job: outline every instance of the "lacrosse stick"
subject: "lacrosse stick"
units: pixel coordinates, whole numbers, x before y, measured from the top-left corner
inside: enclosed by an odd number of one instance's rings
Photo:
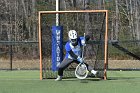
[[[88,74],[88,70],[86,65],[83,63],[79,63],[75,70],[75,76],[79,79],[85,79],[86,78]],[[85,45],[83,45],[82,54],[82,58],[84,61],[83,55],[84,57],[84,49]],[[85,32],[84,34],[84,40],[85,38]]]

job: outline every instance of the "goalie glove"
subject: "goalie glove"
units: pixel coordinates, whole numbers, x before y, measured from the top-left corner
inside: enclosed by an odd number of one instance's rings
[[[82,58],[78,56],[77,60],[81,63],[83,63],[84,62]]]
[[[81,41],[81,44],[84,46],[86,46],[86,42],[84,36]]]

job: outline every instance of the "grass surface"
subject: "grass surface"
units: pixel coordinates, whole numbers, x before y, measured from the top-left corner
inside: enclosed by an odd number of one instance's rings
[[[106,74],[108,74],[108,80],[103,80],[95,78],[89,78],[85,80],[82,80],[82,81],[75,78],[69,79],[63,79],[63,81],[57,81],[59,82],[54,81],[54,79],[39,80],[39,71],[0,71],[0,93],[139,93],[140,91],[140,72],[138,71],[110,71]]]

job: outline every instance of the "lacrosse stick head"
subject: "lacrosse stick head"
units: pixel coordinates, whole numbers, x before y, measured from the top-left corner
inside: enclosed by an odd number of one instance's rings
[[[79,63],[75,70],[75,76],[79,79],[85,79],[87,77],[88,73],[87,67],[84,63],[80,63],[80,65]]]

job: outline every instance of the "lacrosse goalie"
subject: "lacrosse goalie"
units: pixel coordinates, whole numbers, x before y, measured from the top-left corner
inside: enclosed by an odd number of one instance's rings
[[[87,68],[87,70],[96,76],[97,72],[97,71],[94,70],[92,66],[91,66],[86,63],[84,63],[84,61],[82,57],[82,48],[80,47],[85,46],[85,42],[89,40],[91,38],[87,35],[83,37],[79,37],[77,36],[77,32],[74,30],[70,30],[68,33],[69,40],[66,44],[65,47],[66,53],[65,57],[61,63],[58,67],[58,75],[56,79],[54,80],[57,81],[61,81],[63,76],[63,72],[70,64],[74,62],[80,65],[81,65],[82,68],[78,68],[80,69],[85,68],[83,67]],[[79,73],[81,73],[80,71]]]

